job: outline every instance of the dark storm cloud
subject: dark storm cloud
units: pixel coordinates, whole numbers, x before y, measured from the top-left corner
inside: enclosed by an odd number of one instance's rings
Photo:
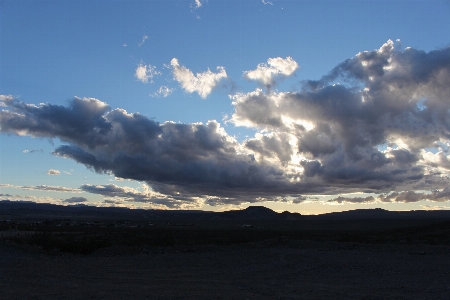
[[[18,101],[9,102],[11,110],[7,111],[5,110],[1,111],[0,118],[1,132],[9,133],[15,133],[19,135],[29,135],[37,137],[44,137],[59,138],[64,141],[76,143],[83,143],[83,146],[91,147],[95,147],[105,141],[99,139],[107,132],[111,130],[110,125],[102,116],[110,109],[105,103],[91,98],[75,98],[69,102],[69,107],[47,104],[37,106],[28,104]]]
[[[278,191],[286,186],[285,178],[281,169],[276,165],[255,162],[248,155],[237,153],[240,145],[226,134],[217,122],[213,121],[206,124],[177,124],[170,122],[159,124],[138,114],[131,115],[122,110],[114,110],[102,116],[108,123],[111,130],[97,133],[101,142],[97,147],[88,147],[83,140],[56,148],[54,153],[60,156],[70,158],[91,168],[97,172],[112,173],[117,177],[126,178],[149,182],[157,191],[171,192],[176,193],[180,191],[193,194],[209,193],[216,194],[227,193],[227,190],[253,190],[258,193],[261,189],[267,191],[274,189]],[[276,143],[271,147],[277,152]],[[87,133],[88,138],[95,134]],[[155,183],[163,183],[163,187]]]
[[[131,114],[121,109],[111,110],[106,103],[90,98],[75,98],[66,106],[46,104],[37,106],[23,103],[8,96],[1,96],[0,132],[61,139],[66,144],[55,149],[54,154],[74,160],[97,172],[146,182],[152,189],[151,197],[131,191],[118,191],[119,187],[105,186],[98,188],[83,186],[87,191],[111,196],[116,193],[135,201],[169,203],[167,196],[176,203],[202,197],[212,203],[236,203],[271,200],[308,194],[333,194],[357,192],[368,190],[378,193],[387,193],[391,191],[411,191],[411,193],[385,196],[384,201],[413,202],[424,197],[414,190],[442,190],[431,195],[434,200],[447,199],[444,191],[447,183],[442,172],[450,168],[450,160],[446,152],[450,142],[450,48],[428,52],[408,48],[402,51],[395,49],[393,42],[388,41],[380,49],[362,52],[338,65],[327,75],[317,81],[304,81],[301,90],[290,92],[264,91],[259,89],[249,93],[237,93],[231,97],[235,111],[229,121],[236,125],[260,129],[259,133],[241,144],[227,134],[217,121],[211,121],[206,124],[178,124],[171,122],[158,123],[138,113]],[[262,66],[250,72],[256,81],[269,82],[275,73],[269,66]],[[271,62],[281,71],[283,60]],[[365,198],[354,198],[350,201],[370,201]],[[438,149],[430,153],[429,148]]]

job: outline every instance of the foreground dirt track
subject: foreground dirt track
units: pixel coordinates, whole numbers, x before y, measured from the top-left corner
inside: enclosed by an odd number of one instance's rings
[[[38,249],[30,249],[2,242],[0,246],[0,299],[450,299],[450,247],[440,245],[377,245],[341,242],[311,241],[288,241],[269,241],[221,246],[195,246],[155,247],[146,249],[145,253],[135,253],[138,249],[116,246],[98,250],[89,255],[61,253],[47,254]]]

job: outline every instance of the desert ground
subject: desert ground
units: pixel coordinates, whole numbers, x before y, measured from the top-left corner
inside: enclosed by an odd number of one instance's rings
[[[304,222],[286,223],[278,228],[272,224],[254,225],[249,229],[235,224],[214,227],[214,223],[144,229],[131,228],[112,234],[110,229],[85,232],[50,232],[42,238],[38,233],[29,237],[4,238],[0,243],[0,299],[450,299],[450,261],[449,222],[402,223],[375,221],[361,226],[361,221],[356,222],[319,222],[310,227]],[[67,251],[67,246],[91,241],[95,238],[110,242],[98,245],[87,251]],[[146,240],[144,236],[157,236]],[[63,239],[66,248],[60,246]]]

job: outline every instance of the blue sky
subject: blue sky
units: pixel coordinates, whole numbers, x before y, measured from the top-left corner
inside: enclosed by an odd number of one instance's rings
[[[396,210],[450,208],[447,186],[449,131],[448,100],[450,28],[450,3],[446,1],[226,1],[222,0],[196,1],[70,1],[2,1],[0,13],[0,95],[0,194],[2,199],[72,204],[107,205],[169,209],[198,209],[215,210],[234,209],[251,205],[264,205],[273,209],[313,213],[375,207]]]

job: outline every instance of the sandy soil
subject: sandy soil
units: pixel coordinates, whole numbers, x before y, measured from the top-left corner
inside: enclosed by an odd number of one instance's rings
[[[87,256],[63,253],[48,254],[36,249],[28,249],[0,242],[0,299],[450,299],[450,246],[416,245],[374,245],[350,243],[299,241],[273,244],[266,242],[225,246],[169,247],[164,248],[132,249],[113,247],[99,250]]]

